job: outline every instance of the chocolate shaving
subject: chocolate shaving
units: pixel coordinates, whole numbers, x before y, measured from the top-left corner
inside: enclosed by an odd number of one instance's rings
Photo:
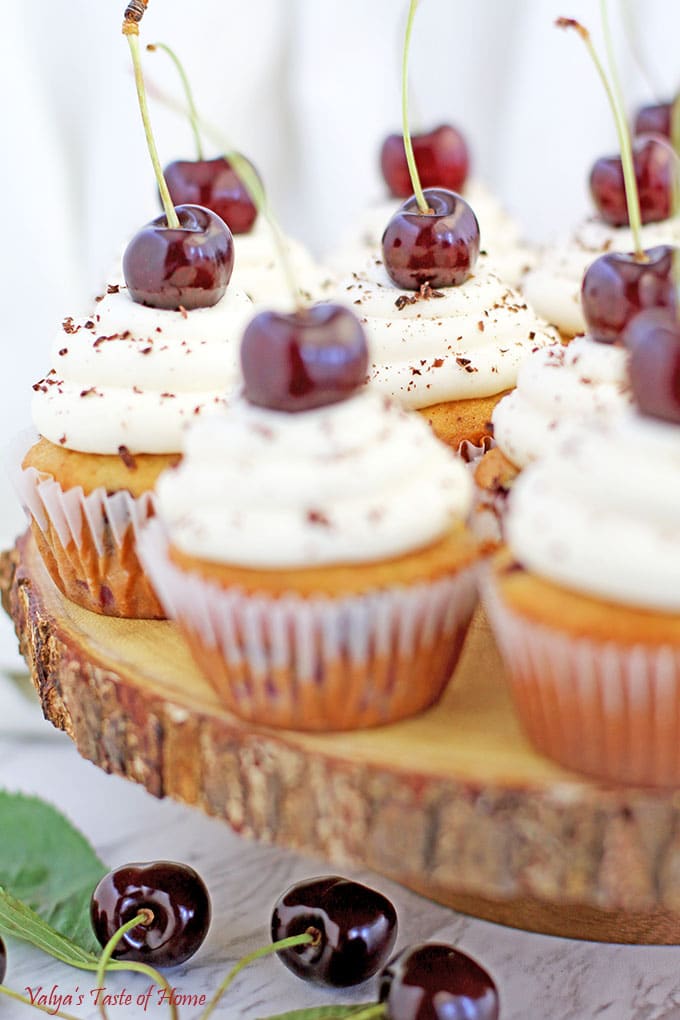
[[[126,467],[132,471],[136,470],[137,466],[136,460],[125,445],[120,445],[118,448],[118,454]]]
[[[307,519],[308,523],[325,527],[331,527],[331,523],[329,519],[322,511],[316,510],[309,510],[307,513]]]

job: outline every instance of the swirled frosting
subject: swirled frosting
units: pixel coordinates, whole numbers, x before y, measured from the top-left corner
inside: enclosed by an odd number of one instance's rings
[[[235,259],[231,285],[243,290],[258,307],[288,311],[292,305],[291,293],[270,228],[259,217],[250,233],[234,235]],[[286,237],[285,241],[295,281],[305,300],[312,301],[320,300],[330,291],[332,279],[329,270],[317,264],[304,246],[299,242]]]
[[[496,405],[492,417],[495,441],[503,454],[518,468],[523,468],[561,440],[565,430],[590,420],[608,420],[629,408],[631,398],[627,370],[628,353],[624,348],[594,341],[587,337],[578,337],[567,346],[559,344],[533,352],[519,368],[516,388]]]
[[[581,286],[585,272],[596,258],[609,251],[632,252],[635,247],[630,229],[626,227],[613,227],[594,217],[580,225],[571,237],[543,252],[536,267],[525,278],[523,291],[538,314],[557,327],[566,335],[573,336],[585,332],[586,326],[581,304]],[[644,248],[680,243],[680,217],[642,226],[642,243]]]
[[[417,292],[401,290],[390,280],[380,259],[371,258],[362,270],[352,274],[338,289],[337,298],[349,306],[360,317],[368,335],[370,363],[369,377],[383,392],[397,398],[407,407],[422,408],[439,402],[494,395],[514,386],[519,365],[533,349],[555,342],[556,334],[537,318],[519,295],[505,284],[489,268],[485,257],[481,255],[473,273],[461,286]]]
[[[90,317],[77,321],[67,317],[53,347],[53,367],[45,378],[35,384],[32,411],[35,426],[44,437],[67,448],[89,453],[116,454],[122,445],[132,453],[171,453],[181,451],[183,427],[195,416],[222,407],[225,393],[234,386],[239,376],[239,344],[243,329],[254,309],[246,295],[230,284],[224,297],[214,306],[185,312],[150,308],[133,302],[122,284],[110,286]]]
[[[508,544],[524,567],[553,582],[589,596],[650,610],[680,612],[680,528],[680,427],[630,412],[603,426],[598,424],[570,436],[554,451],[526,469],[513,486],[506,523]]]
[[[181,467],[162,476],[157,489],[161,514],[166,521],[173,544],[187,554],[212,561],[252,567],[281,568],[367,562],[402,555],[442,538],[455,521],[466,517],[471,507],[471,482],[463,462],[433,436],[426,422],[367,387],[351,398],[326,407],[298,413],[275,411],[250,405],[243,397],[235,396],[224,414],[195,423],[188,432]]]
[[[513,286],[518,286],[524,275],[535,263],[535,255],[532,249],[522,241],[519,224],[510,216],[495,197],[481,182],[472,180],[465,185],[464,196],[473,208],[479,222],[482,248],[489,254],[490,263],[501,278]],[[348,274],[372,256],[380,257],[382,236],[389,220],[402,204],[402,200],[388,199],[370,206],[362,214],[358,221],[347,233],[336,250],[329,255],[328,264],[341,276]]]

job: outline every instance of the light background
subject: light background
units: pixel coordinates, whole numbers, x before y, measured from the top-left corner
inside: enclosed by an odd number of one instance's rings
[[[116,0],[36,0],[4,5],[0,52],[0,93],[4,98],[0,187],[3,223],[0,260],[4,359],[0,407],[1,428],[7,436],[29,421],[30,385],[48,366],[49,348],[58,322],[99,287],[125,238],[159,211],[137,108],[127,47],[119,31],[125,4]],[[319,255],[331,247],[362,208],[383,193],[376,159],[383,136],[399,126],[399,64],[406,0],[151,0],[142,25],[142,42],[162,41],[174,46],[186,65],[200,110],[257,163],[286,229],[308,242]],[[578,16],[599,34],[598,0],[423,0],[415,25],[411,69],[414,93],[424,127],[446,120],[464,129],[473,153],[475,174],[489,184],[522,222],[529,237],[542,240],[566,228],[589,209],[585,183],[593,158],[615,150],[615,132],[603,92],[577,36],[553,28],[556,15]],[[676,0],[628,0],[638,40],[661,97],[669,96],[680,81],[680,3]],[[621,73],[630,107],[654,98],[621,31],[620,2],[609,0]],[[152,103],[152,115],[162,161],[193,156],[190,128],[175,115]],[[178,82],[167,56],[145,56],[145,73],[160,87],[178,96]]]

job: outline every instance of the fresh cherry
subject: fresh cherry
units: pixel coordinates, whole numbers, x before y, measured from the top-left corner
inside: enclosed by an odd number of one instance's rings
[[[423,188],[438,187],[460,192],[464,187],[469,169],[469,155],[466,143],[461,133],[451,125],[443,124],[427,133],[413,134],[411,138],[416,163]],[[407,198],[414,192],[406,158],[403,136],[399,133],[389,135],[383,143],[380,160],[383,176],[391,194],[396,197]]]
[[[637,140],[633,153],[634,168],[639,194],[642,223],[658,222],[671,216],[674,165],[674,156],[668,145],[653,137]],[[590,177],[590,190],[600,216],[608,223],[615,226],[626,226],[629,221],[621,156],[600,158],[594,165]]]
[[[415,196],[408,199],[389,221],[382,239],[383,258],[386,270],[395,284],[404,289],[417,290],[426,283],[433,288],[459,285],[467,279],[478,258],[480,246],[480,235],[478,221],[469,204],[459,195],[442,188],[424,190],[424,196],[431,211],[427,213],[420,212]]]
[[[135,233],[123,255],[123,273],[130,295],[136,302],[153,307],[167,309],[191,309],[215,305],[224,294],[233,270],[234,258],[233,238],[226,224],[214,213],[199,206],[179,206],[176,210],[180,223],[179,228],[168,227],[164,213]]]
[[[209,894],[203,881],[194,869],[186,865],[168,861],[130,864],[117,868],[101,879],[94,891],[91,900],[91,921],[97,938],[103,947],[122,925],[133,918],[144,908],[153,914],[153,921],[148,925],[138,925],[123,936],[113,954],[116,958],[146,963],[159,967],[175,966],[189,959],[203,943],[210,924],[211,910]]]
[[[257,217],[257,209],[248,191],[227,159],[221,157],[209,160],[176,161],[165,167],[164,174],[172,200],[175,205],[186,204],[200,205],[211,210],[227,224],[233,234],[247,233],[252,227]]]
[[[358,319],[350,310],[339,305],[324,303],[286,313],[265,311],[257,315],[246,328],[241,345],[241,358],[245,396],[251,403],[271,409],[292,412],[302,411],[334,403],[344,399],[365,382],[368,365],[367,338]]]
[[[657,134],[669,139],[671,138],[672,103],[661,103],[642,107],[638,112],[635,119],[634,128],[635,135],[650,134]]]
[[[489,974],[471,958],[450,946],[437,943],[414,945],[396,956],[380,974],[379,1000],[385,1004],[387,1020],[497,1020],[499,1013],[499,1001],[496,986]]]
[[[625,331],[623,337],[624,344],[630,351],[629,372],[632,392],[640,411],[648,416],[675,423],[680,425],[680,321],[670,309],[650,309],[642,312],[633,319]]]
[[[397,933],[396,911],[390,901],[377,891],[353,881],[334,876],[314,879],[295,884],[281,896],[274,907],[271,923],[272,938],[275,942],[287,937],[307,933],[315,937],[314,942],[277,952],[285,965],[300,977],[336,987],[345,987],[361,983],[376,973],[392,949]]]
[[[644,252],[646,260],[641,260],[633,253],[608,252],[595,260],[585,273],[582,286],[582,306],[590,336],[598,342],[613,343],[620,339],[621,333],[630,320],[643,309],[658,307],[676,307],[676,291],[673,279],[673,257],[675,249],[670,246],[659,246]]]
[[[6,971],[7,958],[6,949],[4,942],[0,937],[0,984],[4,982]]]

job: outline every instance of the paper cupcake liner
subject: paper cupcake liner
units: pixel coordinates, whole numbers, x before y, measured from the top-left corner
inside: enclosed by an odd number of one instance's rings
[[[69,599],[87,609],[103,615],[131,618],[164,619],[164,613],[137,556],[136,543],[142,525],[155,514],[155,496],[150,491],[137,498],[122,490],[109,494],[102,486],[86,496],[80,486],[64,490],[54,478],[31,467],[23,470],[22,462],[29,449],[37,440],[37,434],[22,433],[10,446],[8,460],[10,478],[29,517],[33,534],[47,568],[55,584]]]
[[[641,786],[670,787],[680,785],[680,647],[669,645],[656,646],[630,645],[579,638],[530,620],[508,608],[491,578],[483,583],[483,595],[491,625],[504,660],[518,715],[531,741],[540,752],[569,768],[609,782]]]
[[[199,575],[181,570],[169,560],[165,531],[156,519],[144,528],[139,547],[141,558],[169,616],[178,622],[197,662],[225,705],[242,719],[269,726],[322,731],[363,728],[388,723],[418,713],[436,702],[451,679],[476,602],[476,568],[468,568],[452,578],[342,598],[252,595],[235,588],[225,589]]]

